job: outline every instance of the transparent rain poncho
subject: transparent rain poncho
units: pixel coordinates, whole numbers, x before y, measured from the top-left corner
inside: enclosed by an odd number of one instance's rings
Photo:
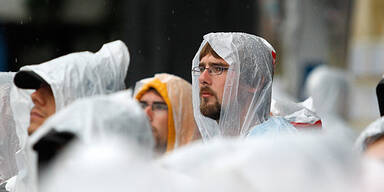
[[[97,53],[87,52],[81,52],[69,54],[38,65],[31,65],[22,67],[19,71],[33,71],[45,80],[51,87],[55,100],[56,108],[56,112],[61,110],[62,108],[79,98],[95,95],[103,94],[107,94],[125,89],[124,82],[129,65],[130,57],[127,47],[122,41],[115,41],[105,44]],[[27,128],[29,124],[29,113],[33,105],[29,94],[32,90],[19,89],[15,89],[11,96],[14,98],[13,107],[14,113],[21,117],[17,121],[17,127]]]
[[[271,112],[272,116],[276,116],[283,117],[288,121],[295,127],[299,129],[321,129],[322,125],[322,121],[315,111],[313,104],[313,98],[309,98],[302,103],[296,103],[287,99],[272,99],[271,108]]]
[[[136,154],[135,158],[146,159],[150,159],[154,157],[154,141],[150,125],[144,112],[136,101],[132,99],[130,91],[123,91],[107,95],[102,95],[79,99],[69,105],[46,120],[42,126],[30,137],[26,150],[29,154],[29,161],[35,163],[28,167],[28,174],[37,173],[37,164],[36,160],[30,157],[36,156],[36,152],[31,149],[38,141],[51,131],[62,132],[69,132],[75,134],[78,142],[85,146],[97,143],[108,143],[112,146],[119,147],[114,145],[125,145],[130,147],[125,152],[129,154]],[[96,157],[102,157],[107,155],[101,148]],[[44,166],[46,168],[38,171],[45,171],[51,168]],[[36,177],[36,175],[27,175],[30,177]],[[99,160],[94,159],[95,162]]]
[[[349,84],[347,73],[337,69],[332,68],[325,66],[321,66],[313,70],[309,76],[306,82],[305,89],[307,94],[313,98],[313,103],[317,113],[321,117],[324,130],[330,132],[348,136],[349,137],[354,137],[354,134],[351,129],[346,122],[346,115],[347,109],[344,107],[348,106],[346,102],[348,98]]]
[[[186,191],[185,188],[192,185],[190,180],[182,175],[170,172],[152,164],[152,161],[142,157],[138,151],[132,150],[132,145],[123,140],[115,140],[111,141],[103,140],[93,140],[88,146],[78,142],[75,142],[65,150],[42,176],[40,192],[84,192],[86,191],[99,192],[111,191],[116,192],[133,191],[138,192],[152,192],[156,191],[169,192]]]
[[[383,139],[384,137],[384,117],[381,117],[372,123],[363,130],[357,139],[355,145],[358,150],[362,152],[363,152],[367,149],[369,145],[380,139]]]
[[[79,139],[85,143],[89,143],[94,140],[105,140],[112,141],[117,138],[121,138],[127,141],[132,142],[144,149],[146,149],[147,154],[152,154],[154,145],[154,141],[150,125],[144,112],[136,101],[132,99],[130,91],[121,91],[110,95],[96,96],[79,99],[49,118],[31,137],[30,142],[35,143],[42,137],[50,131],[53,130],[60,132],[65,132],[63,131],[74,133]]]
[[[301,192],[313,191],[318,192],[360,191],[361,170],[359,156],[353,152],[349,144],[343,141],[339,141],[337,137],[333,137],[305,132],[305,134],[287,135],[280,134],[277,139],[273,140],[268,137],[249,137],[245,139],[220,138],[211,140],[204,144],[193,144],[169,154],[158,161],[160,165],[168,169],[190,177],[196,180],[199,184],[200,189],[194,191],[222,191],[229,192],[236,191]]]
[[[200,111],[199,84],[198,76],[192,75],[193,103],[195,119],[204,140],[217,136],[246,136],[252,128],[268,120],[270,116],[271,97],[275,52],[271,45],[264,39],[253,35],[242,33],[211,33],[204,36],[204,39],[192,62],[192,67],[199,66],[199,61],[200,52],[207,42],[214,51],[230,65],[227,75],[221,106],[221,110],[220,119],[218,123],[214,120],[203,116]]]
[[[115,92],[125,88],[124,82],[129,65],[130,57],[127,47],[121,40],[105,44],[97,53],[85,52],[81,52],[69,54],[38,65],[23,66],[20,70],[28,70],[33,71],[46,81],[50,86],[54,95],[57,112],[75,100],[79,98]],[[14,87],[11,90],[11,106],[13,114],[15,117],[16,129],[19,140],[20,149],[16,155],[16,159],[19,171],[18,175],[18,179],[15,185],[16,191],[21,192],[27,191],[32,192],[36,191],[36,174],[35,170],[37,159],[28,143],[28,138],[27,127],[29,126],[30,112],[33,105],[30,95],[34,90],[22,89]]]
[[[13,84],[13,78],[16,73],[10,72],[0,72],[0,184],[4,182],[17,174],[17,167],[16,163],[15,154],[19,148],[19,140],[17,136],[14,119],[11,109],[10,100],[10,91]]]
[[[196,127],[193,115],[192,100],[192,88],[190,83],[179,77],[169,74],[163,73],[161,74],[157,74],[153,77],[144,79],[136,83],[135,92],[135,98],[139,100],[145,93],[149,88],[154,88],[162,97],[168,106],[168,137],[167,152],[175,148],[186,144],[198,138],[199,133]]]

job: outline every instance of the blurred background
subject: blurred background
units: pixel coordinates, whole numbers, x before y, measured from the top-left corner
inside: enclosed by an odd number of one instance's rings
[[[306,98],[304,86],[309,73],[318,66],[325,65],[337,68],[346,72],[350,78],[352,87],[345,99],[346,103],[345,110],[347,122],[358,131],[379,116],[375,89],[384,72],[384,0],[231,0],[71,0],[0,0],[0,71],[17,71],[21,66],[41,63],[72,52],[83,51],[97,51],[105,43],[120,39],[126,43],[131,54],[131,61],[126,82],[128,87],[132,87],[136,81],[159,72],[165,72],[178,75],[191,81],[191,61],[199,47],[203,35],[210,32],[228,31],[241,31],[264,37],[274,46],[278,54],[275,83],[278,88],[294,101],[302,101]]]

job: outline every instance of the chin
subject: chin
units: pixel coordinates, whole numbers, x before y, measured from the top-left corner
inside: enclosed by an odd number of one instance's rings
[[[42,124],[38,124],[32,123],[28,128],[28,134],[30,135],[34,133],[41,125]]]

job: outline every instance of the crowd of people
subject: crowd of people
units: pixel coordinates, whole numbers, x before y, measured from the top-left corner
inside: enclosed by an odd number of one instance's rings
[[[131,58],[127,46],[121,41],[106,43],[97,53],[81,52],[69,54],[41,64],[24,66],[17,72],[0,72],[0,191],[16,192],[87,191],[256,191],[262,192],[287,191],[298,192],[303,191],[361,191],[374,192],[384,191],[384,119],[380,118],[367,127],[359,136],[347,125],[343,112],[345,93],[349,86],[346,75],[342,71],[324,66],[317,68],[311,73],[305,86],[308,99],[302,103],[272,98],[272,88],[276,64],[276,50],[263,38],[247,33],[210,33],[203,36],[203,40],[192,61],[191,69],[192,83],[172,74],[161,73],[137,82],[134,89],[126,89],[124,82]],[[378,94],[383,89],[377,86]]]

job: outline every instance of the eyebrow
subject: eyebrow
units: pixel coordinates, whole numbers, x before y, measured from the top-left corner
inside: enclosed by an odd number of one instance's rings
[[[225,67],[230,66],[225,64],[226,63],[216,62],[211,62],[207,64],[210,65],[208,66],[221,66]],[[204,63],[199,63],[199,66],[205,66],[206,64]]]
[[[152,102],[152,104],[166,104],[166,102],[160,101],[156,101]],[[150,102],[146,101],[140,101],[138,102],[147,104]]]
[[[152,103],[155,104],[165,104],[166,106],[166,103],[161,101],[156,101]]]

